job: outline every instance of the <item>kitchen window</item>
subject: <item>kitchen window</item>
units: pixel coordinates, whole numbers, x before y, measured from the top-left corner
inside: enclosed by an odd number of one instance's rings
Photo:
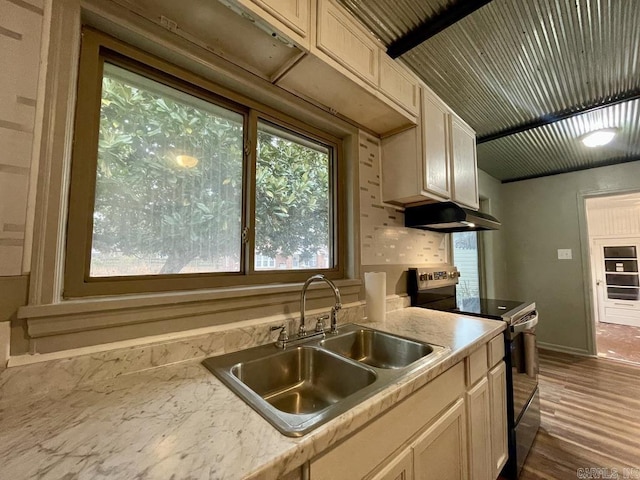
[[[107,49],[99,43],[103,36],[91,31],[88,41],[85,34],[81,56],[72,170],[65,272],[65,297],[302,281],[312,272],[322,272],[330,278],[342,277],[337,181],[340,141],[275,111],[263,112],[255,102],[220,95],[216,85],[129,47]]]
[[[460,278],[456,291],[457,301],[462,302],[468,299],[475,299],[480,297],[481,286],[480,263],[480,254],[478,232],[474,231],[456,232],[452,233],[453,258],[454,262],[460,273]]]

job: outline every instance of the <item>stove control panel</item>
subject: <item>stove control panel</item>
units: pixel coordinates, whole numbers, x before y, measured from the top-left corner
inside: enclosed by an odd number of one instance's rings
[[[413,289],[422,290],[457,284],[460,274],[455,266],[447,265],[440,265],[435,267],[415,268],[409,269],[409,280],[414,282]]]

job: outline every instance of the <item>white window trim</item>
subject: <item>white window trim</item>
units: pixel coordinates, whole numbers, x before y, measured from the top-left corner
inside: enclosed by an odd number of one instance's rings
[[[110,2],[95,0],[52,0],[45,12],[43,35],[43,57],[42,74],[46,75],[38,96],[43,99],[41,114],[42,135],[33,158],[39,158],[37,186],[33,222],[33,235],[28,305],[18,311],[19,318],[26,319],[30,336],[77,331],[88,328],[87,316],[91,316],[91,328],[103,328],[114,325],[156,320],[162,317],[161,309],[168,304],[173,305],[172,318],[176,319],[220,310],[222,298],[226,300],[225,308],[241,310],[247,297],[259,293],[258,298],[299,295],[300,284],[271,285],[178,292],[66,300],[62,299],[65,243],[73,131],[82,21],[83,12],[98,25],[114,25],[131,33],[134,37],[147,39],[161,49],[211,71],[212,76],[232,76],[237,83],[256,88],[256,77],[225,60],[176,37],[163,29]],[[357,128],[264,81],[265,98],[284,104],[290,112],[297,111],[304,114],[304,120],[331,127],[345,139],[345,158],[349,170],[347,185],[351,199],[345,202],[349,230],[346,234],[347,255],[345,265],[345,276],[351,278],[335,282],[354,300],[361,294],[358,230],[357,173]],[[135,310],[139,319],[123,319],[123,314]],[[280,297],[283,309],[289,300]]]

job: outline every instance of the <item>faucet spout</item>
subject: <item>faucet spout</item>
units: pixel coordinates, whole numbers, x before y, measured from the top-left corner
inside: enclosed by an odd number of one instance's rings
[[[333,332],[337,331],[337,311],[342,308],[340,292],[334,283],[321,274],[317,274],[308,278],[304,283],[301,294],[300,307],[300,319],[299,336],[305,336],[306,334],[305,320],[306,300],[306,292],[311,283],[318,281],[324,281],[332,290],[334,295],[335,303],[334,307],[332,308],[331,323],[331,331]]]

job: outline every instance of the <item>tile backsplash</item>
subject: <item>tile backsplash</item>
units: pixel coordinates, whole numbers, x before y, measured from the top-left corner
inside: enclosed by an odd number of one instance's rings
[[[361,132],[359,139],[360,212],[361,254],[362,265],[417,265],[437,263],[447,263],[449,257],[448,236],[441,233],[404,228],[404,213],[382,202],[380,166],[381,156],[379,139]]]
[[[24,247],[31,161],[40,57],[41,32],[44,4],[43,0],[26,0],[16,1],[0,0],[0,63],[4,70],[0,78],[0,276],[22,275],[22,263]]]

